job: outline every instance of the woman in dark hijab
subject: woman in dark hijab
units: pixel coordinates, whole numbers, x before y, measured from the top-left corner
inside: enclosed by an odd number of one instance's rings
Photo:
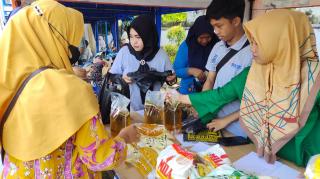
[[[142,90],[140,85],[138,85],[142,83],[137,83],[136,79],[128,77],[128,73],[147,73],[151,71],[158,72],[162,72],[170,70],[173,70],[168,56],[163,49],[159,47],[159,39],[157,30],[155,24],[154,19],[149,15],[141,15],[132,21],[131,25],[129,26],[128,31],[130,43],[126,46],[122,47],[118,53],[116,58],[110,70],[110,74],[121,74],[125,82],[129,84],[130,94],[130,105],[131,109],[135,111],[144,109],[144,106],[143,106],[146,90],[160,90],[161,85],[161,81],[152,81],[148,87]],[[171,81],[175,79],[175,75],[171,75],[164,80]]]
[[[138,61],[140,61],[140,65],[139,70],[149,70],[148,64],[144,63],[152,60],[159,50],[159,40],[158,35],[154,21],[150,16],[146,15],[142,15],[140,16],[134,20],[128,28],[128,33],[130,37],[130,42],[128,45],[129,50],[131,54],[135,56]],[[139,39],[143,40],[141,45],[141,40],[139,43]],[[141,37],[139,38],[137,40],[137,37]]]
[[[218,37],[213,33],[213,28],[205,16],[201,16],[196,19],[193,25],[189,30],[186,40],[181,44],[177,53],[173,66],[176,73],[177,77],[181,78],[180,86],[179,91],[183,94],[188,94],[197,91],[201,91],[202,87],[202,83],[205,82],[206,78],[205,71],[206,71],[205,66],[207,62],[210,53],[215,43],[219,41]]]

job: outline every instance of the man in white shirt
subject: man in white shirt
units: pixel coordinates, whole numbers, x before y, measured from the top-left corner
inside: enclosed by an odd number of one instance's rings
[[[215,45],[210,53],[206,67],[209,72],[205,83],[203,87],[203,91],[217,88],[223,86],[236,76],[245,68],[251,65],[252,55],[242,26],[245,4],[244,0],[214,0],[207,9],[207,16],[210,20],[210,24],[214,27],[214,31],[221,41],[216,44]],[[218,114],[217,119],[214,119],[206,125],[210,129],[219,130],[226,127],[227,130],[235,135],[242,136],[247,136],[241,128],[238,121],[239,115],[240,101],[233,101],[221,109]],[[217,71],[217,66],[228,53],[232,49],[238,51]]]

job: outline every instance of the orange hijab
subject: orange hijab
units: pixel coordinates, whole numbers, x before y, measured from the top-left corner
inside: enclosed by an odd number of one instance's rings
[[[8,154],[20,160],[25,161],[34,160],[50,153],[59,147],[85,123],[98,113],[98,104],[91,87],[73,74],[72,68],[68,56],[69,51],[67,42],[62,39],[61,35],[65,37],[68,42],[73,45],[79,45],[83,34],[83,18],[81,13],[73,9],[67,8],[55,1],[51,0],[38,0],[31,5],[23,8],[8,22],[0,38],[0,119],[1,119],[11,100],[19,87],[26,77],[34,71],[45,66],[51,66],[55,68],[43,71],[31,79],[28,83],[18,99],[4,126],[3,133],[3,147]],[[36,4],[43,12],[43,16],[37,15],[35,8]],[[52,24],[61,34],[60,35],[49,27],[48,22]]]
[[[273,10],[248,22],[244,26],[245,31],[249,41],[256,41],[262,59],[266,65],[259,64],[253,61],[246,83],[241,104],[240,118],[241,124],[257,147],[258,154],[265,157],[268,162],[274,162],[276,158],[275,154],[304,126],[311,110],[320,85],[320,78],[319,74],[320,66],[316,48],[315,35],[307,16],[302,13],[288,10]]]

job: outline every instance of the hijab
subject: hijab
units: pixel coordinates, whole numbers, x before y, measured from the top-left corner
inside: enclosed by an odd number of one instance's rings
[[[24,80],[33,72],[42,67],[48,66],[53,67],[38,74],[29,81],[20,95],[5,124],[3,130],[3,147],[8,154],[22,161],[28,161],[36,159],[46,155],[53,151],[63,144],[66,140],[76,133],[81,127],[84,124],[99,112],[98,104],[90,85],[85,82],[74,75],[69,59],[69,52],[67,40],[71,45],[79,46],[83,33],[83,17],[81,13],[73,9],[64,6],[53,0],[39,0],[30,5],[23,8],[8,22],[0,38],[0,95],[0,119],[1,119],[11,100]],[[39,16],[36,7],[41,10],[43,14]],[[53,31],[51,26],[57,28]]]
[[[158,34],[154,20],[151,15],[140,15],[132,21],[132,22],[128,28],[128,34],[130,34],[130,30],[131,28],[135,30],[139,35],[142,39],[144,46],[143,50],[138,52],[134,50],[130,43],[128,45],[130,53],[135,56],[138,61],[140,61],[140,66],[138,70],[139,71],[143,72],[148,71],[150,70],[148,64],[144,62],[148,62],[152,60],[155,56],[159,50],[159,39]]]
[[[273,10],[248,22],[244,26],[245,33],[252,44],[253,38],[257,44],[260,54],[260,58],[264,65],[253,62],[248,75],[241,103],[240,120],[241,124],[257,147],[257,152],[260,156],[264,156],[267,161],[273,163],[276,159],[276,153],[304,127],[314,103],[317,94],[319,90],[320,82],[319,72],[320,66],[316,48],[315,35],[307,16],[302,13],[288,10]]]
[[[194,67],[200,69],[204,71],[206,70],[205,66],[207,62],[210,53],[215,43],[219,41],[218,37],[213,33],[213,28],[209,22],[205,15],[198,17],[191,28],[190,28],[187,36],[186,41],[188,48],[188,63],[189,67]],[[203,34],[205,34],[205,33],[209,34],[212,38],[210,42],[205,47],[201,45],[197,42],[198,37]]]

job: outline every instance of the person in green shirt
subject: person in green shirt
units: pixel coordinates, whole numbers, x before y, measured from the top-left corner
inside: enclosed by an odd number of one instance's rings
[[[287,160],[291,161],[300,166],[305,166],[311,156],[320,153],[320,76],[319,74],[320,66],[315,43],[315,36],[312,28],[307,16],[302,13],[288,10],[273,10],[246,23],[244,27],[247,36],[250,42],[254,60],[252,66],[245,69],[227,84],[221,88],[200,93],[187,95],[179,95],[178,98],[181,103],[191,104],[197,111],[202,123],[208,123],[217,113],[221,107],[236,99],[241,100],[240,115],[240,121],[241,125],[255,145],[257,149],[257,154],[264,157],[268,163],[273,163],[276,159],[276,155]]]

